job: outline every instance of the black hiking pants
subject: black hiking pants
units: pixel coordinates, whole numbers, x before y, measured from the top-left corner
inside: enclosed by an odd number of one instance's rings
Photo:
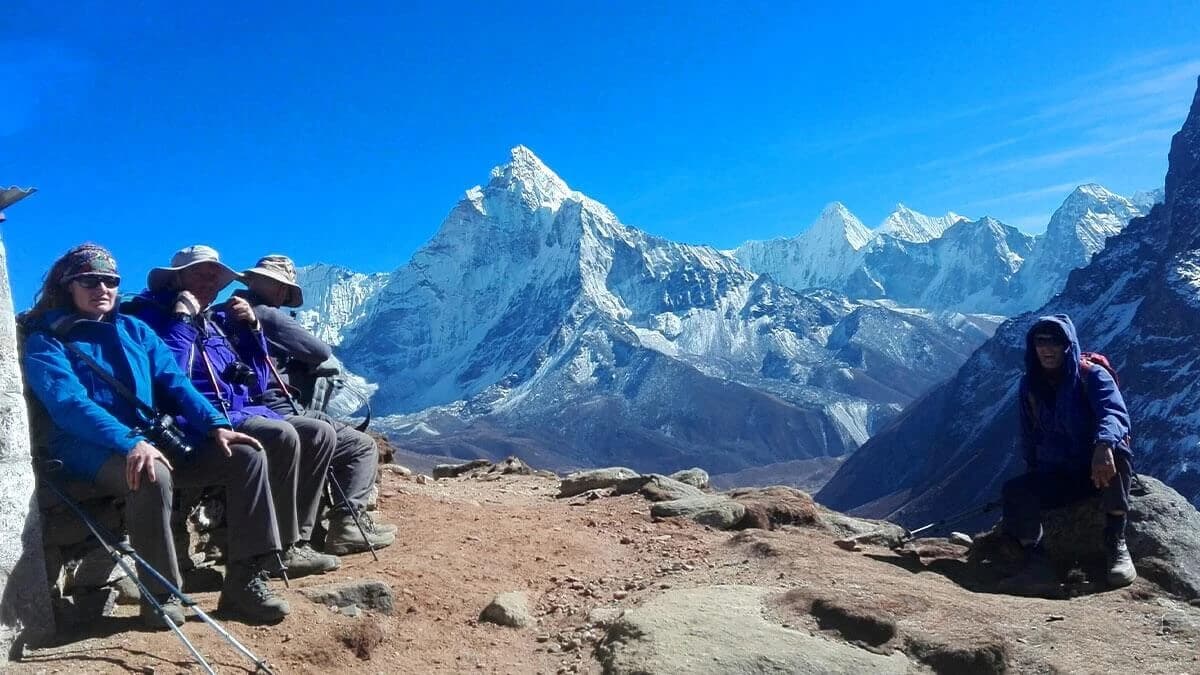
[[[1040,537],[1042,513],[1046,510],[1056,509],[1097,496],[1101,496],[1101,508],[1106,513],[1118,511],[1128,513],[1132,477],[1132,469],[1128,459],[1118,452],[1114,456],[1117,473],[1105,489],[1097,489],[1091,481],[1090,466],[1074,471],[1032,471],[1008,480],[1002,488],[1003,514],[1003,530],[1023,543],[1036,541]]]

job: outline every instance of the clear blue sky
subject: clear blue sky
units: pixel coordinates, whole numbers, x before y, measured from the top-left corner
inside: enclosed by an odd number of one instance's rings
[[[343,3],[112,2],[7,0],[0,25],[0,184],[38,185],[41,193],[9,210],[4,232],[17,307],[27,307],[47,265],[67,247],[89,238],[113,247],[132,291],[143,285],[145,272],[184,244],[208,242],[239,268],[266,252],[288,252],[301,264],[327,260],[369,272],[394,269],[430,238],[465,189],[482,182],[515,144],[528,145],[574,187],[609,205],[624,222],[672,239],[720,246],[803,231],[827,201],[841,200],[873,227],[900,201],[927,213],[988,214],[1035,232],[1074,184],[1094,180],[1122,193],[1162,185],[1169,136],[1180,126],[1200,73],[1200,2],[942,3],[882,10],[879,3],[435,3],[357,2]]]

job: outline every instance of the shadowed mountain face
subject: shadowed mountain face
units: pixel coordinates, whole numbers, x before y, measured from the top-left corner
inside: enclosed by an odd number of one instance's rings
[[[526,148],[517,147],[508,163],[493,170],[488,185],[469,190],[433,239],[376,289],[362,294],[362,305],[339,307],[339,355],[348,368],[380,386],[371,403],[379,425],[410,450],[462,457],[513,452],[553,467],[624,463],[647,471],[701,465],[720,472],[791,460],[846,455],[912,399],[947,377],[995,328],[988,318],[900,309],[877,302],[853,302],[832,291],[797,292],[748,270],[732,257],[708,247],[679,244],[624,225],[605,206],[571,189]],[[325,296],[351,297],[349,289]]]
[[[1183,127],[1172,140],[1164,200],[1149,215],[1132,220],[1122,233],[1112,237],[1086,268],[1072,272],[1062,293],[1039,310],[1004,322],[993,338],[974,354],[953,379],[929,393],[849,458],[817,497],[830,507],[897,517],[913,522],[956,511],[998,493],[1001,483],[1024,466],[1015,449],[1018,431],[1015,392],[1023,364],[1024,334],[1038,315],[1067,312],[1074,320],[1084,349],[1106,353],[1116,366],[1133,421],[1135,468],[1168,483],[1195,504],[1200,504],[1200,345],[1196,336],[1200,329],[1200,90]]]

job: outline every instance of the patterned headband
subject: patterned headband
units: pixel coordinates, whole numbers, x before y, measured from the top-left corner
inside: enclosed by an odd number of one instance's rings
[[[115,260],[108,250],[98,245],[85,245],[71,252],[68,257],[63,273],[60,278],[60,283],[65,284],[80,276],[92,274],[119,277]]]

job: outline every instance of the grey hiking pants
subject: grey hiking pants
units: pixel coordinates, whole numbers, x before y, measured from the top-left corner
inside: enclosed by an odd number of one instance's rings
[[[325,423],[334,430],[336,437],[335,447],[329,464],[335,479],[352,507],[359,510],[365,508],[368,496],[377,476],[379,452],[375,440],[365,433],[321,411],[304,409],[300,417]],[[287,415],[289,420],[295,419],[291,406],[286,398],[280,397],[264,403],[280,414]],[[338,489],[331,487],[333,494],[333,507],[335,511],[345,511]]]
[[[259,440],[263,445],[269,459],[271,485],[281,542],[284,548],[310,538],[318,513],[326,474],[336,441],[335,433],[330,426],[317,421],[289,415],[286,420],[275,420],[258,416],[247,418],[236,429]]]
[[[358,511],[366,507],[368,496],[375,483],[377,475],[379,453],[377,443],[368,434],[359,431],[352,426],[334,418],[323,412],[307,409],[302,415],[331,424],[336,434],[336,445],[331,464],[335,480],[344,492],[350,505]],[[334,511],[345,510],[340,494],[335,487],[333,493]]]
[[[155,462],[156,481],[152,483],[143,471],[138,490],[130,492],[126,480],[126,461],[124,456],[113,456],[103,464],[94,483],[100,491],[125,499],[125,523],[133,548],[155,569],[178,587],[182,582],[171,529],[171,519],[174,489],[220,485],[225,488],[228,531],[228,559],[240,562],[281,549],[268,477],[268,460],[262,453],[247,445],[232,445],[232,456],[228,457],[212,443],[195,448],[194,457],[177,462],[173,472],[160,461]],[[140,570],[139,577],[154,595],[166,594],[166,589],[150,574]]]

